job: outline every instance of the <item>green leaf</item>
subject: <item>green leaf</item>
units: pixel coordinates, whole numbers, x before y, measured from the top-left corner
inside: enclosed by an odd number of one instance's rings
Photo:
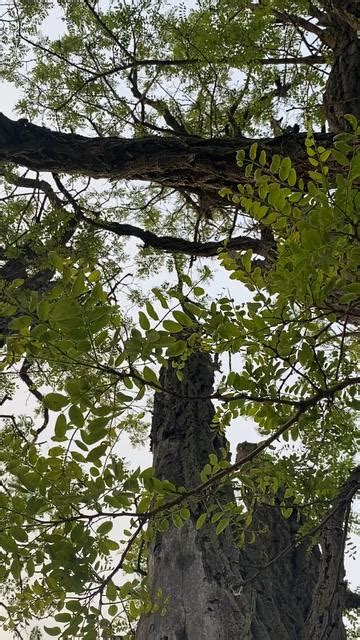
[[[194,324],[192,320],[188,315],[183,312],[179,310],[175,310],[174,312],[173,310],[173,315],[176,321],[186,327],[190,327]]]
[[[18,549],[16,544],[14,540],[11,536],[0,534],[0,548],[3,548],[5,552],[13,553],[17,553]]]
[[[270,166],[270,170],[273,174],[277,174],[280,167],[281,161],[281,157],[277,154],[275,154],[272,158],[271,164]]]
[[[353,282],[355,283],[351,283],[345,286],[345,290],[350,293],[354,293],[360,295],[360,282]]]
[[[295,186],[297,178],[296,170],[292,167],[289,172],[288,178],[287,179],[288,183],[291,187]]]
[[[298,356],[300,364],[306,367],[310,366],[314,359],[314,354],[312,349],[310,345],[306,343],[305,342],[302,346]]]
[[[249,157],[253,162],[255,159],[257,154],[258,144],[257,142],[256,142],[252,144],[249,150]]]
[[[61,273],[63,271],[64,261],[62,257],[58,255],[55,251],[50,251],[49,254],[49,258],[51,262],[56,269],[57,271]]]
[[[77,600],[70,600],[65,603],[66,608],[70,611],[77,612],[81,609],[81,603]]]
[[[286,157],[282,159],[279,170],[279,176],[281,180],[285,181],[288,179],[292,165],[290,157]]]
[[[167,348],[167,354],[169,357],[173,357],[178,356],[182,354],[186,351],[187,347],[187,345],[186,341],[182,340],[178,340]]]
[[[302,231],[301,236],[301,240],[303,248],[307,250],[313,250],[319,246],[319,238],[317,230],[309,229],[310,228],[306,228]]]
[[[145,381],[151,384],[159,385],[159,381],[157,376],[155,372],[150,368],[148,366],[144,366],[143,371],[143,377]]]
[[[28,577],[30,578],[34,575],[35,571],[35,565],[31,557],[29,559],[26,564],[26,569]]]
[[[21,331],[25,329],[26,330],[28,329],[30,325],[32,320],[31,316],[27,315],[23,315],[18,317],[10,322],[9,325],[12,329]]]
[[[106,521],[108,522],[104,522],[98,527],[97,532],[98,535],[104,536],[110,532],[112,530],[113,526],[113,522],[111,521]]]
[[[91,272],[87,277],[90,283],[91,282],[96,282],[100,279],[100,275],[101,275],[99,270],[95,270]]]
[[[64,320],[68,320],[73,321],[74,325],[78,324],[79,320],[79,316],[81,316],[81,308],[78,302],[70,299],[65,298],[56,303],[53,307],[51,311],[51,320],[59,321]]]
[[[141,328],[146,331],[150,329],[150,323],[147,317],[144,312],[140,311],[139,314],[139,323]]]
[[[346,166],[350,165],[350,161],[347,156],[343,153],[335,149],[336,150],[332,150],[332,155],[336,162],[342,166]]]
[[[153,320],[158,321],[159,319],[159,318],[154,308],[150,302],[148,300],[146,303],[146,309],[148,314]]]
[[[61,410],[63,408],[70,402],[68,397],[58,393],[50,393],[45,395],[43,401],[45,407],[56,412]]]
[[[216,534],[218,535],[224,531],[229,525],[230,523],[230,519],[227,517],[220,519],[216,527]]]
[[[179,513],[173,513],[171,516],[172,521],[176,529],[177,528],[181,528],[183,525],[183,521]]]
[[[356,130],[358,125],[358,121],[356,117],[353,115],[349,113],[344,115],[344,119],[346,119],[351,125],[354,130]]]
[[[168,305],[166,300],[160,290],[156,288],[153,288],[152,291],[154,294],[158,299],[161,305],[164,309],[168,309]]]
[[[97,431],[101,430],[107,425],[110,420],[110,416],[105,415],[105,416],[95,418],[91,419],[88,423],[88,426],[89,430],[93,431]]]
[[[331,155],[332,151],[333,150],[329,149],[324,151],[320,154],[320,159],[322,163],[325,163]]]
[[[75,298],[79,296],[86,291],[85,280],[83,272],[80,272],[76,278],[73,285],[71,293],[74,298],[75,296]]]
[[[117,605],[113,604],[109,606],[108,610],[108,614],[113,617],[117,614],[118,610],[118,609]]]
[[[118,591],[116,586],[112,580],[110,580],[107,585],[106,590],[106,595],[108,599],[108,600],[112,601],[117,599]]]
[[[101,444],[90,451],[85,459],[89,462],[95,462],[101,459],[105,454],[107,452],[108,446],[107,444]]]
[[[252,256],[253,254],[252,249],[248,249],[242,257],[243,264],[246,272],[250,273],[252,264]]]
[[[171,333],[179,333],[179,332],[183,331],[183,326],[174,321],[170,320],[164,320],[163,322],[163,326],[165,330],[169,331]]]
[[[49,301],[45,300],[39,303],[37,308],[37,312],[38,316],[41,321],[45,321],[48,319],[50,310],[50,305]]]
[[[293,441],[296,441],[299,437],[299,430],[297,425],[290,430],[290,435]]]
[[[84,424],[85,421],[82,413],[78,406],[73,404],[70,408],[69,411],[69,417],[72,423],[76,426],[81,428]]]
[[[205,523],[207,519],[208,514],[206,513],[202,513],[198,518],[195,525],[197,530],[201,529]]]
[[[261,150],[259,158],[259,163],[261,166],[265,166],[266,164],[266,154],[265,150]]]
[[[66,418],[64,414],[60,414],[57,418],[54,429],[55,436],[60,439],[62,439],[65,435],[67,429],[67,425]]]
[[[54,637],[60,635],[61,631],[60,627],[48,627],[44,626],[44,629],[47,634]]]
[[[236,155],[236,159],[238,166],[242,167],[244,162],[245,156],[245,150],[243,149],[239,149],[241,150],[238,150]]]
[[[140,501],[137,506],[137,513],[143,514],[141,513],[146,513],[150,505],[151,501],[151,496],[144,496]]]
[[[63,455],[64,451],[63,447],[59,446],[55,446],[57,447],[53,447],[48,450],[48,455],[51,457],[59,457]]]
[[[67,613],[63,612],[65,613],[60,613],[55,615],[54,618],[56,621],[64,623],[69,622],[72,618],[71,614],[69,613]]]
[[[17,540],[20,542],[27,542],[28,540],[28,535],[26,531],[23,528],[19,527],[12,527],[10,531],[11,535]]]
[[[251,177],[253,173],[254,166],[251,162],[251,164],[247,164],[245,168],[245,176],[246,178],[250,178]]]
[[[309,160],[309,162],[312,166],[317,167],[319,166],[319,161],[317,159],[310,157]]]

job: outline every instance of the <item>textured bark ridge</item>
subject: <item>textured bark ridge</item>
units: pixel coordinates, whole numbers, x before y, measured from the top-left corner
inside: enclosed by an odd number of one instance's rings
[[[237,547],[231,528],[217,537],[211,525],[196,532],[195,521],[198,514],[196,506],[192,518],[180,530],[174,527],[156,537],[149,547],[148,575],[149,589],[153,599],[160,589],[168,600],[167,615],[154,614],[144,615],[138,625],[136,640],[310,640],[342,640],[346,637],[342,621],[345,593],[343,574],[341,535],[343,514],[338,515],[336,522],[328,521],[328,529],[321,546],[310,549],[305,545],[291,546],[300,525],[295,512],[288,520],[282,518],[278,506],[259,506],[255,512],[254,527],[259,532],[255,543],[241,550]],[[158,477],[191,488],[199,484],[199,472],[208,461],[209,452],[217,452],[226,445],[225,439],[211,432],[210,425],[214,411],[210,400],[204,399],[211,394],[214,374],[211,359],[207,354],[194,353],[186,364],[184,382],[179,382],[171,365],[161,371],[161,383],[168,393],[157,394],[155,400],[152,433],[155,472]],[[217,495],[217,500],[224,503],[235,499],[230,486]],[[289,549],[274,562],[270,562],[285,549]],[[338,527],[338,537],[334,536],[334,527]]]
[[[325,111],[331,131],[341,131],[351,127],[343,117],[346,114],[352,114],[360,121],[360,3],[356,0],[332,0],[329,4],[328,19],[330,23],[330,30],[335,42],[333,53],[333,61],[324,96]]]
[[[224,205],[225,200],[219,196],[219,190],[226,186],[237,188],[237,184],[249,182],[243,168],[236,166],[236,152],[240,149],[248,150],[253,142],[258,142],[259,150],[264,149],[270,158],[273,154],[290,155],[299,177],[307,179],[309,166],[305,145],[306,133],[294,134],[256,140],[242,137],[203,139],[196,137],[185,138],[152,136],[130,139],[111,137],[98,138],[53,131],[23,120],[13,121],[0,113],[0,162],[9,162],[35,170],[118,180],[141,180],[171,188],[217,199]],[[318,133],[315,137],[317,142],[326,148],[332,144],[332,134]]]
[[[157,536],[149,550],[149,581],[152,598],[161,589],[165,597],[170,597],[167,616],[162,617],[158,614],[145,616],[141,619],[136,636],[137,640],[217,640],[227,637],[235,637],[240,623],[244,626],[250,626],[250,617],[246,623],[245,617],[249,615],[250,601],[244,609],[233,594],[230,585],[238,587],[240,580],[240,555],[229,532],[217,538],[212,528],[196,532],[194,524],[196,513],[194,519],[188,521],[182,529],[173,528],[164,534]],[[221,447],[226,447],[226,440],[209,430],[214,411],[210,400],[188,400],[187,396],[203,398],[211,394],[214,376],[212,362],[207,354],[196,353],[190,358],[185,369],[184,383],[180,383],[171,365],[161,373],[161,383],[170,393],[157,394],[155,398],[152,438],[156,475],[162,479],[166,478],[177,484],[192,488],[200,483],[200,471],[208,461],[209,452],[220,453]],[[227,500],[232,498],[231,489],[220,499]],[[223,635],[225,628],[228,635]]]

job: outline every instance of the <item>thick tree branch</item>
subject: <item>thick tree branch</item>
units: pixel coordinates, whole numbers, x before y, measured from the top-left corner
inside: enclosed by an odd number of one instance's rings
[[[303,30],[314,34],[319,37],[320,40],[330,48],[333,48],[335,44],[335,38],[326,30],[308,20],[304,17],[289,13],[285,11],[274,11],[275,16],[281,23],[288,24],[299,27]]]
[[[148,181],[167,187],[198,193],[206,192],[218,198],[218,191],[225,186],[234,187],[238,184],[248,182],[244,169],[236,164],[236,152],[240,149],[248,150],[253,142],[257,141],[260,149],[266,150],[269,155],[278,154],[288,155],[291,159],[299,177],[308,178],[309,165],[305,145],[306,134],[302,133],[255,140],[243,137],[204,139],[190,137],[184,138],[150,136],[142,138],[127,139],[114,137],[102,138],[91,138],[79,135],[52,131],[32,124],[25,120],[13,121],[1,114],[0,119],[0,162],[10,162],[35,170],[110,179]],[[316,142],[327,148],[332,144],[332,134],[318,133],[314,135]]]
[[[4,176],[7,182],[16,186],[33,189],[33,190],[37,189],[45,194],[53,205],[59,208],[63,208],[63,203],[57,195],[50,184],[45,179],[40,179],[28,178],[24,176],[19,176],[14,173],[9,174],[4,172],[0,170],[0,175]]]
[[[178,120],[168,107],[166,101],[158,99],[153,99],[147,96],[145,92],[141,92],[138,85],[138,78],[137,69],[135,68],[130,71],[129,80],[131,84],[131,90],[135,98],[137,98],[141,104],[144,111],[144,106],[147,105],[156,110],[160,116],[162,116],[171,131],[178,135],[186,136],[190,135],[179,118]],[[147,126],[147,122],[141,122],[142,125]]]
[[[129,224],[113,222],[103,222],[83,216],[83,219],[89,224],[99,229],[110,231],[119,236],[136,237],[144,242],[144,247],[150,247],[167,252],[181,253],[187,255],[199,257],[213,257],[218,255],[220,251],[229,250],[235,250],[239,251],[251,249],[259,255],[266,257],[273,246],[271,242],[267,242],[263,240],[242,236],[232,238],[219,241],[197,242],[171,236],[158,236],[154,233]]]
[[[255,61],[259,64],[264,65],[280,65],[297,64],[314,65],[318,64],[321,65],[328,64],[328,62],[324,56],[320,55],[309,55],[307,56],[295,56],[275,57],[271,57],[262,59]]]
[[[30,377],[28,372],[31,367],[31,362],[26,358],[25,358],[21,367],[19,374],[20,379],[25,383],[30,392],[41,404],[44,408],[44,418],[43,423],[36,431],[35,436],[35,440],[40,433],[45,430],[48,424],[49,420],[49,410],[45,407],[43,402],[44,398],[43,394],[40,392]]]
[[[222,250],[246,250],[250,248],[259,255],[266,257],[273,248],[273,243],[262,239],[258,239],[242,236],[231,238],[225,238],[221,241],[197,242],[171,236],[159,236],[152,232],[127,223],[110,222],[102,221],[98,219],[91,218],[84,214],[83,210],[65,187],[57,174],[53,174],[54,179],[59,189],[73,206],[76,217],[84,221],[88,224],[101,230],[112,232],[121,237],[135,237],[140,239],[144,244],[144,248],[150,247],[167,252],[179,253],[199,257],[213,257],[218,255]]]

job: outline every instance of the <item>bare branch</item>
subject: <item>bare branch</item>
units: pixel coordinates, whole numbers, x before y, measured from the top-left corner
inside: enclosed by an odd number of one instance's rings
[[[256,63],[263,65],[280,65],[297,64],[314,65],[318,64],[322,65],[324,64],[328,64],[328,62],[324,56],[318,55],[310,55],[306,56],[301,56],[271,57],[257,60]]]
[[[21,367],[19,374],[21,380],[25,383],[28,388],[30,392],[42,405],[44,409],[44,418],[43,423],[36,431],[35,439],[47,427],[49,420],[49,410],[45,407],[43,403],[44,397],[42,393],[38,390],[36,386],[33,382],[28,373],[28,372],[31,367],[31,362],[26,358],[25,358]]]
[[[152,232],[134,226],[129,224],[123,224],[115,222],[102,222],[83,216],[83,219],[89,224],[99,229],[111,231],[119,236],[131,236],[136,237],[144,242],[144,248],[150,247],[167,252],[181,253],[187,255],[201,257],[215,257],[222,251],[233,250],[240,251],[244,251],[250,248],[259,255],[266,257],[273,246],[272,243],[257,239],[244,236],[240,236],[228,239],[226,238],[219,241],[197,242],[171,236],[158,236]]]
[[[305,31],[310,32],[318,36],[319,39],[330,48],[333,48],[335,45],[335,38],[326,30],[306,19],[301,16],[289,13],[285,11],[274,11],[274,14],[281,23],[288,24],[299,27]]]

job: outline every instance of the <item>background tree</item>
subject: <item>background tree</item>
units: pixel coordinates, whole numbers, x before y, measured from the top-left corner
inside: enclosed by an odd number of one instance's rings
[[[359,467],[355,468],[359,299],[359,117],[360,11],[356,2],[207,2],[192,6],[163,8],[162,3],[24,2],[8,3],[4,9],[2,78],[21,89],[18,121],[0,115],[0,154],[3,183],[0,260],[3,400],[1,530],[4,624],[19,635],[28,623],[53,615],[60,626],[45,625],[50,635],[67,637],[208,638],[345,638],[344,610],[359,608],[359,597],[347,589],[343,564],[353,498],[359,486]],[[121,456],[122,433],[127,432],[138,442],[147,436],[148,394],[156,391],[151,428],[154,468],[132,471]],[[225,429],[237,416],[252,415],[262,438],[257,447],[240,446],[242,455],[231,465]],[[246,306],[211,289],[211,272],[215,265],[252,295]],[[27,386],[40,407],[33,416],[16,416],[6,409],[18,383]],[[133,237],[143,243],[134,259],[124,239]],[[229,372],[217,371],[220,355],[229,354]],[[146,282],[155,276],[159,285],[148,292]],[[126,518],[125,533],[111,530]]]

